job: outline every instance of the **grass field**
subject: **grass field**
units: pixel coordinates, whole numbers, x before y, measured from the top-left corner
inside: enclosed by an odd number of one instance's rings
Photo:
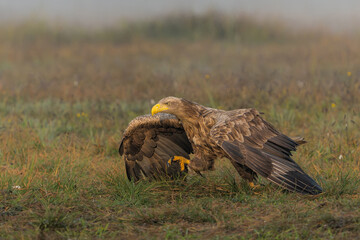
[[[4,26],[0,28],[0,239],[121,239],[257,239],[347,239],[360,238],[360,38],[313,31],[294,31],[273,23],[257,23],[245,17],[236,19],[211,14],[204,16],[184,16],[119,26],[104,30],[86,30],[73,27],[50,27],[40,22]],[[265,113],[263,117],[289,136],[303,136],[309,142],[298,149],[293,158],[325,189],[321,196],[312,197],[286,192],[262,179],[263,186],[253,191],[240,179],[226,159],[217,160],[216,171],[205,173],[206,179],[190,174],[186,181],[142,182],[136,184],[126,181],[123,162],[118,155],[118,147],[124,130],[130,120],[139,115],[150,112],[151,106],[161,98],[170,95],[184,97],[208,106],[226,109],[253,107]]]

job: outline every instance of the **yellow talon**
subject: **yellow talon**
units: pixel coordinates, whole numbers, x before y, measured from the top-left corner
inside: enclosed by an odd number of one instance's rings
[[[249,186],[253,189],[255,189],[261,186],[259,185],[255,185],[254,182],[250,181],[252,182],[249,182]]]
[[[251,181],[250,183],[249,181],[249,185],[252,190],[254,190],[260,187],[262,185],[257,184],[253,184],[255,183]],[[261,193],[253,191],[254,194],[257,195]]]
[[[190,162],[190,160],[185,158],[181,156],[175,156],[168,161],[169,165],[174,161],[179,161],[180,165],[181,171],[184,171],[185,169],[185,164],[187,164],[187,166]]]

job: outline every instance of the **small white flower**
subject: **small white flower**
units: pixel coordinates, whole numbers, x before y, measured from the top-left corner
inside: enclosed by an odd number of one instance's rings
[[[75,87],[77,87],[79,83],[76,79],[73,84],[74,84]]]
[[[17,185],[16,186],[12,186],[13,189],[21,189],[21,187]]]
[[[343,159],[343,155],[341,153],[338,158],[339,158],[339,160]]]

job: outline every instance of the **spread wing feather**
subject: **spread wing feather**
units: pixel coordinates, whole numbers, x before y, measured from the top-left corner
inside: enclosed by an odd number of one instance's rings
[[[271,125],[261,118],[259,112],[254,109],[242,109],[222,113],[219,117],[217,122],[211,130],[210,135],[221,148],[231,157],[233,165],[238,164],[245,165],[257,173],[271,181],[289,190],[302,193],[317,194],[322,192],[321,187],[310,177],[309,177],[291,157],[291,151],[295,151],[298,144],[293,140],[278,131]],[[302,144],[303,139],[297,139]]]
[[[124,157],[126,173],[129,180],[137,181],[144,178],[150,178],[157,179],[165,177],[173,177],[181,175],[180,166],[176,161],[168,167],[167,163],[170,158],[174,156],[182,156],[189,159],[189,154],[193,151],[190,143],[181,124],[177,118],[169,114],[158,114],[154,116],[148,115],[140,116],[131,121],[128,127],[125,131],[120,146],[119,151],[120,155]]]

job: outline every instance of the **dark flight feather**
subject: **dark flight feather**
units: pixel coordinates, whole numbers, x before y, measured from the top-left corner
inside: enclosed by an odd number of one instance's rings
[[[131,121],[125,132],[119,148],[119,152],[121,156],[124,156],[126,173],[129,180],[139,181],[144,178],[159,179],[168,177],[172,178],[181,175],[180,165],[175,162],[168,167],[168,160],[174,156],[182,156],[188,159],[192,149],[191,144],[187,138],[184,130],[178,119],[174,116],[169,114],[159,114],[155,116],[147,115],[138,117]]]
[[[237,113],[233,111],[225,113],[222,117],[223,120],[217,123],[211,130],[211,135],[227,154],[236,162],[244,164],[258,174],[279,185],[289,190],[314,195],[322,192],[321,187],[310,177],[309,177],[291,157],[291,151],[295,151],[298,144],[290,138],[279,132],[272,126],[263,120],[258,112],[252,108],[244,112]],[[227,129],[225,136],[223,128]],[[301,139],[300,143],[303,143],[303,139]]]

